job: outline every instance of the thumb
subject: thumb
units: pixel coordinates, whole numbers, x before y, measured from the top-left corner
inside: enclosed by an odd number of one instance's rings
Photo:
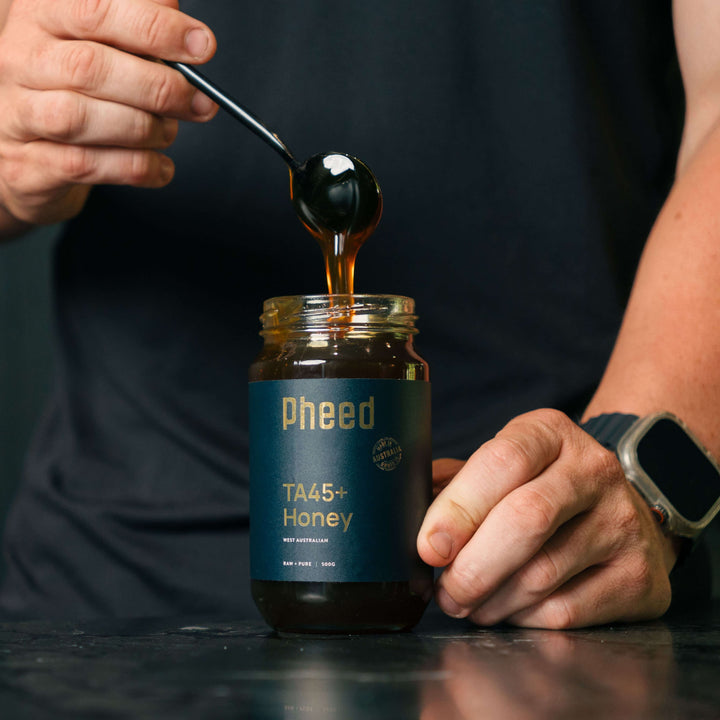
[[[536,477],[558,457],[562,446],[562,434],[558,432],[557,423],[545,422],[556,417],[555,411],[536,411],[514,419],[494,438],[481,446],[463,466],[458,460],[443,459],[432,472],[439,479],[448,478],[454,469],[455,474],[429,507],[418,535],[417,547],[420,557],[431,566],[440,567],[451,563],[460,550],[470,539],[492,509],[510,492]]]

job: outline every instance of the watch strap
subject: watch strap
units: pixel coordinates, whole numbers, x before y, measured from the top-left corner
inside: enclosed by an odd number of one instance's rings
[[[601,444],[609,450],[616,451],[620,440],[634,423],[639,419],[639,416],[633,414],[612,413],[608,414],[604,414],[591,418],[581,425],[584,430],[593,437]]]

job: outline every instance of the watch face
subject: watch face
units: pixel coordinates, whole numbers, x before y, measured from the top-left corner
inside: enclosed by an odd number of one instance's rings
[[[671,420],[664,418],[652,425],[637,445],[637,457],[642,468],[683,517],[692,522],[700,522],[720,496],[720,476],[712,463],[681,427]]]

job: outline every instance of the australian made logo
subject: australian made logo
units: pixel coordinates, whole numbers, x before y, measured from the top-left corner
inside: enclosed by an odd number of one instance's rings
[[[372,451],[372,461],[378,468],[384,471],[391,471],[398,467],[402,459],[402,448],[398,442],[392,437],[383,437],[374,444]]]

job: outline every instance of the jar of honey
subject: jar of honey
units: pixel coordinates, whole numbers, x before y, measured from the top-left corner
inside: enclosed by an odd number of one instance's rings
[[[413,299],[391,295],[310,295],[267,299],[261,319],[264,346],[250,369],[250,529],[252,594],[259,609],[270,626],[283,632],[376,632],[408,629],[419,621],[432,594],[433,572],[417,555],[416,537],[431,496],[431,450],[429,365],[414,351],[415,320]]]

